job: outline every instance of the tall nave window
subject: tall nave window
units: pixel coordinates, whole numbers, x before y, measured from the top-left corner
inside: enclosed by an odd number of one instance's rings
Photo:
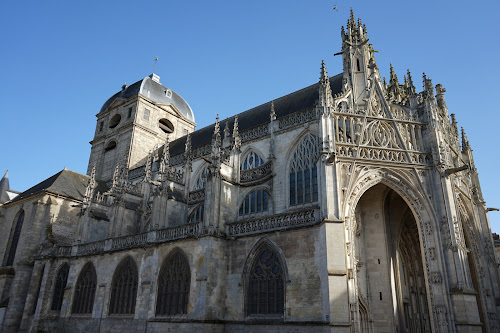
[[[319,156],[319,139],[315,134],[308,133],[301,141],[292,155],[289,171],[289,202],[290,206],[295,206],[318,201],[318,188],[317,169],[316,162]]]

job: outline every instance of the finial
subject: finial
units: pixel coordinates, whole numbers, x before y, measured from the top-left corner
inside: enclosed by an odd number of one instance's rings
[[[192,171],[192,161],[191,142],[191,135],[192,134],[188,133],[186,139],[184,157],[185,155],[186,170]]]

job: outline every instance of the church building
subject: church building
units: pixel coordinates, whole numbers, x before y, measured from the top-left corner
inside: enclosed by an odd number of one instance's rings
[[[392,68],[388,83],[379,72],[366,27],[352,14],[341,30],[342,67],[329,77],[325,63],[318,62],[319,82],[223,120],[214,114],[215,124],[196,130],[195,113],[181,96],[164,85],[155,73],[129,86],[125,85],[104,103],[98,114],[86,175],[65,169],[21,193],[10,189],[7,173],[0,182],[0,332],[8,332],[373,332],[500,332],[500,283],[495,248],[470,143],[446,104],[444,87],[424,75],[422,89],[409,71],[401,84]]]

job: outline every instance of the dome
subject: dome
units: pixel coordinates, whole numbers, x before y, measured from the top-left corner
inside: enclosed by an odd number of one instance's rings
[[[116,99],[121,98],[127,99],[136,95],[140,94],[158,104],[171,104],[181,113],[183,117],[193,122],[195,121],[194,114],[190,106],[180,95],[168,88],[162,85],[159,80],[159,76],[155,74],[151,74],[143,79],[129,86],[124,85],[121,91],[115,94],[104,103],[100,111],[100,113],[106,110]]]

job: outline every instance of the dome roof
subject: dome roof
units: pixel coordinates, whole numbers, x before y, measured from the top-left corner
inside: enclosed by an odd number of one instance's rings
[[[156,74],[152,74],[129,86],[124,85],[121,91],[115,94],[105,102],[101,108],[100,112],[102,112],[113,103],[116,99],[121,98],[127,99],[136,95],[140,94],[158,104],[171,104],[181,113],[183,117],[193,122],[195,121],[194,114],[188,103],[178,94],[160,83],[159,78]]]

